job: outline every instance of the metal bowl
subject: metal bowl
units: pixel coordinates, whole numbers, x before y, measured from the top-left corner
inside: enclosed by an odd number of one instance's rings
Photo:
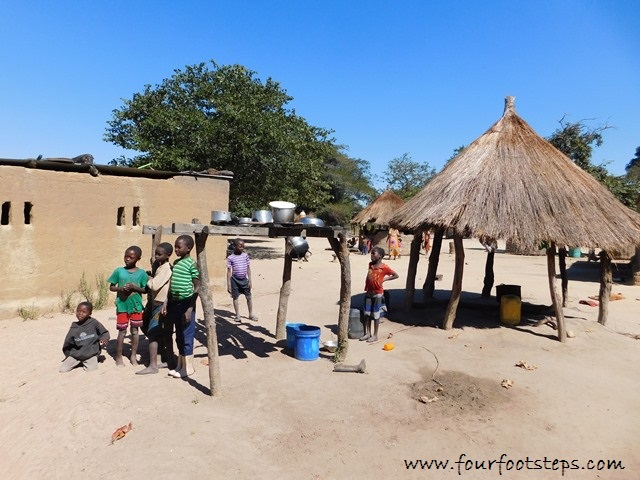
[[[239,217],[238,220],[239,225],[250,225],[252,222],[252,218],[250,217]]]
[[[334,353],[337,349],[338,346],[337,341],[333,340],[328,340],[330,341],[325,341],[323,344],[324,348],[331,353]]]
[[[307,225],[313,225],[319,227],[324,227],[325,224],[324,221],[318,218],[306,217],[304,217],[299,220],[300,223]]]

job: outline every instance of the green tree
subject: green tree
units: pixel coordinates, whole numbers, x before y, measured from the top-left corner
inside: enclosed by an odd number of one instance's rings
[[[421,163],[413,160],[407,152],[400,157],[395,158],[388,162],[387,168],[382,175],[382,179],[392,191],[405,200],[409,199],[421,190],[435,175],[435,169],[430,166],[427,162]]]
[[[547,140],[566,155],[579,166],[590,174],[616,196],[622,203],[631,208],[635,209],[636,201],[638,197],[638,181],[628,175],[616,176],[609,173],[605,164],[594,165],[591,160],[594,147],[602,146],[603,140],[603,132],[611,127],[607,125],[594,128],[587,127],[583,121],[571,123],[565,122],[564,117],[559,121],[560,126]]]
[[[240,65],[219,66],[212,61],[186,67],[154,87],[146,85],[142,93],[137,93],[120,108],[114,111],[103,139],[125,148],[142,153],[134,158],[114,160],[114,163],[132,166],[149,165],[153,168],[174,171],[229,170],[235,172],[230,195],[231,208],[238,214],[246,214],[253,209],[265,207],[269,200],[286,200],[316,208],[324,204],[330,195],[325,176],[324,162],[334,151],[330,130],[312,126],[287,105],[292,99],[279,83],[269,78],[263,84],[254,72]]]
[[[372,179],[370,171],[370,165],[368,161],[349,157],[345,152],[346,147],[336,146],[333,155],[329,156],[325,162],[326,173],[325,178],[329,186],[330,201],[317,213],[327,221],[334,224],[346,225],[356,212],[375,198],[376,192],[372,184]]]
[[[630,178],[636,180],[640,181],[640,146],[636,148],[634,159],[633,157],[626,166],[625,170]]]

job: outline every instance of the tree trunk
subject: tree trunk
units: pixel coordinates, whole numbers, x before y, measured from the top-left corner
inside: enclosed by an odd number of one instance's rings
[[[435,287],[435,282],[441,249],[443,237],[445,230],[442,226],[434,232],[433,242],[431,252],[429,258],[427,275],[423,287],[423,301],[427,301],[428,299],[433,298]]]
[[[283,282],[280,290],[278,310],[277,314],[276,333],[276,340],[281,340],[286,339],[286,322],[288,302],[291,289],[291,278],[292,266],[291,247],[289,241],[289,237],[285,237],[285,249],[283,275]]]
[[[340,289],[338,327],[338,347],[336,351],[335,358],[336,362],[341,362],[345,360],[348,352],[348,330],[351,295],[351,286],[350,253],[347,244],[347,238],[344,232],[338,234],[338,239],[334,238],[329,238],[329,242],[339,261],[340,265]]]
[[[494,281],[494,265],[495,249],[491,248],[487,255],[485,267],[485,273],[482,292],[481,296],[487,298],[491,297],[491,292],[493,287]]]
[[[411,243],[410,256],[407,275],[404,305],[404,311],[407,312],[411,310],[413,304],[415,293],[415,279],[417,271],[417,266],[419,262],[420,251],[422,244],[422,231],[416,231]]]
[[[209,284],[209,278],[206,255],[206,243],[209,236],[209,230],[207,226],[203,226],[202,233],[195,233],[196,245],[197,261],[200,274],[200,285],[198,293],[203,309],[204,318],[207,331],[207,345],[209,366],[210,396],[221,396],[221,386],[217,334],[215,320],[214,304]]]
[[[464,267],[464,260],[465,256],[462,236],[458,234],[454,234],[455,258],[455,263],[454,276],[451,295],[445,314],[443,326],[444,330],[450,330],[453,326],[456,315],[462,288],[462,282]]]
[[[599,307],[598,322],[603,325],[606,325],[608,314],[608,305],[610,300],[612,281],[611,257],[607,252],[603,251],[600,253],[601,271],[601,277],[599,295]]]
[[[547,249],[547,261],[549,285],[551,298],[554,310],[556,314],[558,333],[558,337],[561,342],[566,342],[566,329],[564,315],[559,297],[556,286],[555,260],[556,248],[555,244],[551,243]]]
[[[559,266],[561,277],[562,299],[562,306],[565,308],[568,300],[568,279],[566,267],[566,261],[567,251],[565,247],[563,247],[558,249]]]

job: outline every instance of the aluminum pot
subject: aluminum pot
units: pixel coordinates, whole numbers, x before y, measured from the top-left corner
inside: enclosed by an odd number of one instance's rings
[[[291,248],[291,257],[303,258],[309,249],[309,245],[307,241],[304,237],[291,237],[289,241]]]
[[[258,210],[252,212],[252,220],[261,223],[272,223],[273,219],[272,214],[270,210]]]
[[[324,221],[318,218],[317,218],[304,217],[299,220],[300,223],[307,225],[313,225],[319,227],[324,227],[325,224]]]
[[[252,218],[248,217],[239,217],[238,220],[238,224],[241,225],[250,225],[252,222]]]
[[[274,223],[288,223],[293,222],[295,213],[295,209],[296,205],[290,202],[282,201],[274,201],[269,203],[271,210]]]
[[[226,211],[212,211],[211,222],[214,223],[227,223],[232,221],[232,216],[230,212]]]

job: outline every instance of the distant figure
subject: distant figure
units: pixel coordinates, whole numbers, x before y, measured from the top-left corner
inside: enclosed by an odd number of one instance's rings
[[[423,247],[425,251],[426,256],[429,252],[431,248],[430,241],[430,232],[428,231],[424,231],[423,234]]]
[[[171,243],[163,242],[156,247],[154,254],[155,258],[147,285],[149,292],[149,298],[143,316],[143,323],[142,330],[149,340],[149,366],[135,373],[139,375],[157,374],[159,369],[157,359],[159,351],[162,362],[168,365],[173,363],[173,324],[166,318],[169,287],[172,271],[168,260],[173,252]]]
[[[110,285],[110,291],[117,293],[116,300],[116,327],[118,331],[116,354],[116,365],[125,366],[122,357],[124,340],[129,324],[132,337],[130,361],[132,365],[138,365],[137,358],[137,351],[139,340],[138,329],[143,325],[142,316],[144,307],[141,294],[146,292],[148,276],[145,271],[137,267],[137,262],[141,259],[142,251],[139,246],[131,246],[124,252],[124,267],[118,267],[107,280]]]
[[[400,234],[398,230],[394,228],[390,228],[388,232],[387,239],[387,243],[389,250],[389,258],[394,260],[401,255],[400,248],[401,247]]]
[[[360,255],[364,255],[368,254],[369,248],[369,244],[368,239],[364,234],[360,234],[359,239],[359,245]]]
[[[80,365],[87,371],[95,370],[98,366],[98,357],[102,348],[106,348],[110,337],[108,330],[97,320],[91,316],[93,307],[90,302],[86,301],[78,304],[75,314],[78,322],[73,322],[65,338],[62,349],[65,358],[59,368],[59,372],[64,373],[68,372]]]
[[[227,292],[231,294],[237,323],[241,321],[241,317],[239,311],[239,303],[238,299],[241,293],[245,296],[250,320],[257,321],[258,319],[253,313],[251,287],[251,281],[250,258],[248,254],[244,252],[245,246],[244,240],[236,239],[234,243],[234,250],[232,254],[227,257]]]
[[[196,302],[198,295],[198,289],[200,285],[200,274],[195,260],[189,255],[195,244],[192,237],[188,235],[181,235],[175,241],[174,250],[178,258],[174,261],[169,290],[169,298],[167,304],[167,317],[174,324],[179,357],[175,369],[171,369],[168,374],[176,379],[186,377],[194,373],[193,358],[193,347],[196,328]]]
[[[381,311],[384,307],[384,295],[383,282],[396,279],[398,278],[398,274],[382,261],[385,256],[385,250],[379,247],[374,247],[371,252],[371,259],[365,283],[364,316],[365,331],[363,336],[358,340],[365,341],[370,343],[378,340],[378,331]],[[372,320],[375,324],[374,333],[371,332],[371,326]]]

